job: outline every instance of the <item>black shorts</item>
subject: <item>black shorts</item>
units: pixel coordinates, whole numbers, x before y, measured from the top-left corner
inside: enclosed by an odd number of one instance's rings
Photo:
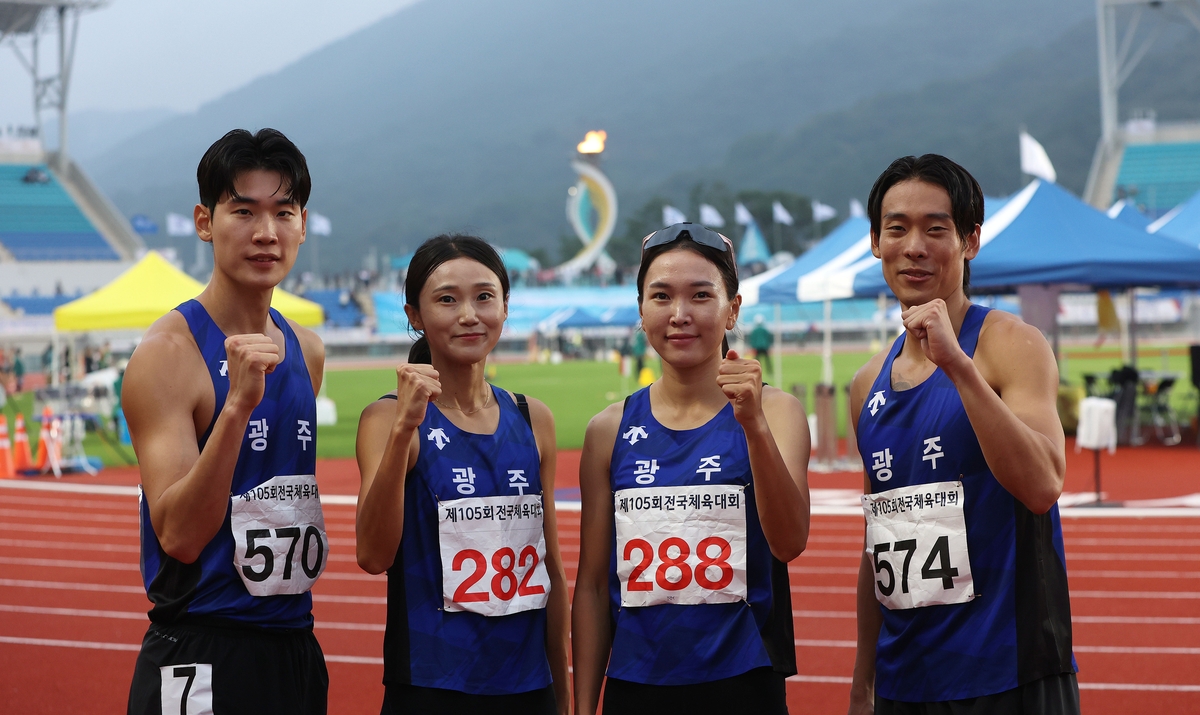
[[[786,715],[788,711],[786,699],[786,677],[769,667],[760,667],[734,677],[698,684],[673,686],[649,685],[611,678],[607,679],[604,687],[603,712],[607,715],[702,715],[709,712],[715,715]]]
[[[215,712],[227,715],[324,715],[327,711],[328,676],[322,651],[311,630],[274,630],[203,625],[180,625],[166,626],[151,624],[136,662],[127,711],[131,715],[203,715]]]
[[[875,715],[1080,715],[1079,691],[1076,674],[1066,673],[1036,680],[1014,689],[991,695],[961,700],[927,703],[912,703],[890,700],[876,696],[875,703]]]
[[[451,690],[399,684],[386,684],[381,715],[556,715],[557,710],[553,685],[537,690],[509,695],[479,695]]]

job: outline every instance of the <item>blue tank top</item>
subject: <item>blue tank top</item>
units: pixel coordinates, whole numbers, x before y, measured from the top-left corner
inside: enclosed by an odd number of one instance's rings
[[[796,673],[790,587],[786,565],[773,557],[758,520],[746,436],[729,403],[703,427],[687,430],[671,430],[658,423],[651,411],[650,390],[647,386],[627,398],[611,460],[610,481],[613,492],[636,488],[724,484],[745,486],[747,546],[747,600],[737,602],[691,605],[665,604],[622,608],[621,587],[617,574],[616,536],[614,532],[609,581],[610,604],[614,635],[607,676],[649,685],[689,685],[732,677],[759,667],[770,667],[786,676]],[[639,483],[636,474],[644,472],[647,461],[655,471],[653,483]],[[712,471],[711,455],[720,455],[720,471]]]
[[[540,461],[533,431],[507,392],[492,385],[493,396],[500,409],[500,420],[493,435],[462,432],[430,402],[418,434],[420,449],[416,465],[406,476],[403,533],[395,562],[388,571],[387,625],[384,640],[384,684],[404,684],[484,695],[516,694],[544,688],[552,682],[546,650],[546,613],[544,608],[493,617],[444,610],[438,519],[438,503],[461,498],[454,470],[469,470],[473,477],[474,497],[516,495],[508,470],[522,470],[528,482],[519,489],[522,494],[541,494]]]
[[[873,493],[914,485],[957,480],[962,481],[967,544],[976,597],[965,603],[892,610],[880,605],[883,621],[877,645],[875,692],[883,698],[911,702],[934,702],[977,697],[1002,692],[1044,677],[1076,671],[1071,650],[1071,626],[1062,534],[1057,504],[1047,514],[1035,515],[994,479],[955,386],[939,367],[922,384],[902,392],[891,389],[892,366],[906,339],[903,333],[894,343],[862,409],[858,423],[858,442]],[[960,329],[959,344],[972,359],[988,308],[971,304]],[[878,477],[885,468],[891,472],[883,482]]]
[[[262,627],[287,628],[311,628],[311,593],[257,597],[249,594],[234,568],[234,542],[228,509],[222,526],[194,563],[184,564],[163,552],[152,526],[146,501],[141,501],[141,572],[149,599],[154,604],[148,615],[153,623],[168,624],[189,621],[220,620]],[[284,317],[272,308],[269,316],[285,336],[285,359],[266,377],[264,397],[252,413],[232,479],[231,494],[241,494],[279,475],[315,475],[315,437],[316,413],[314,389],[299,341]],[[229,390],[223,334],[199,301],[190,300],[175,308],[185,317],[214,385],[215,401],[212,420],[199,442],[201,453],[225,402]],[[266,447],[260,451],[251,448],[254,423],[266,420]]]

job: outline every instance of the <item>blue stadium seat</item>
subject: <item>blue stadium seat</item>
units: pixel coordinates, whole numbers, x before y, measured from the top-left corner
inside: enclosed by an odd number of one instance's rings
[[[349,298],[349,291],[333,290],[308,290],[302,296],[321,305],[325,312],[326,320],[324,324],[335,327],[353,327],[361,324],[363,314],[355,301]],[[343,304],[343,297],[348,300]]]
[[[3,302],[15,311],[21,311],[26,315],[51,315],[58,306],[77,299],[81,296],[64,296],[11,296],[3,298]]]
[[[89,221],[59,182],[44,166],[26,165],[0,165],[0,242],[18,261],[119,260],[119,256]],[[42,182],[28,182],[23,180],[33,170],[49,180]]]
[[[1136,203],[1145,207],[1152,216],[1161,215],[1189,198],[1200,189],[1200,142],[1194,143],[1151,144],[1131,144],[1126,147],[1114,189],[1114,201],[1121,190],[1128,192],[1136,188]]]

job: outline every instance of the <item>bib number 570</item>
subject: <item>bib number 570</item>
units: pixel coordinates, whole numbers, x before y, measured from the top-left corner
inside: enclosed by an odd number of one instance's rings
[[[270,578],[274,570],[274,559],[273,548],[260,541],[272,538],[272,529],[250,529],[246,532],[246,546],[245,559],[248,561],[256,556],[263,556],[263,563],[261,569],[256,569],[251,563],[242,564],[242,572],[249,581],[262,582]],[[321,533],[315,526],[309,525],[303,532],[302,550],[299,564],[305,575],[310,579],[315,579],[321,571],[324,554],[324,546]],[[286,556],[283,560],[282,580],[291,580],[292,576],[293,562],[297,544],[302,539],[302,530],[299,526],[273,529],[274,538],[291,540]],[[310,557],[313,565],[309,567]]]
[[[464,549],[455,554],[452,561],[452,568],[455,572],[471,569],[471,573],[461,582],[454,592],[453,601],[457,603],[486,602],[493,596],[502,601],[510,601],[516,596],[534,596],[546,593],[544,585],[528,583],[535,573],[539,560],[536,546],[526,545],[518,556],[512,547],[502,547],[491,554],[490,563],[495,573],[490,580],[490,590],[470,590],[487,576],[489,560],[482,552],[474,549]],[[523,575],[518,581],[517,568],[525,569]]]

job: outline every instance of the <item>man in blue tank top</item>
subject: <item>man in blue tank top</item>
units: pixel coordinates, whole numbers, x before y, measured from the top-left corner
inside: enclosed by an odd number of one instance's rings
[[[1058,374],[1055,359],[1042,333],[1013,316],[970,304],[968,263],[980,250],[984,208],[981,188],[965,169],[942,156],[898,158],[876,181],[868,201],[873,255],[882,259],[884,277],[901,304],[904,330],[889,350],[875,356],[856,374],[851,390],[851,410],[866,471],[864,506],[866,537],[858,584],[858,646],[851,692],[850,713],[904,714],[1079,713],[1062,533],[1057,506],[1065,471],[1064,434],[1056,412]]]
[[[328,678],[321,649],[313,636],[310,589],[325,567],[328,545],[315,477],[315,398],[323,373],[324,347],[315,334],[288,321],[270,307],[273,291],[289,272],[305,237],[306,203],[312,186],[304,156],[284,135],[270,128],[254,133],[232,130],[208,149],[197,170],[200,200],[194,211],[197,234],[213,248],[213,276],[202,293],[156,321],[130,358],[121,397],[141,472],[141,569],[151,606],[149,627],[136,663],[128,707],[130,714],[279,713],[290,715],[326,713]]]

